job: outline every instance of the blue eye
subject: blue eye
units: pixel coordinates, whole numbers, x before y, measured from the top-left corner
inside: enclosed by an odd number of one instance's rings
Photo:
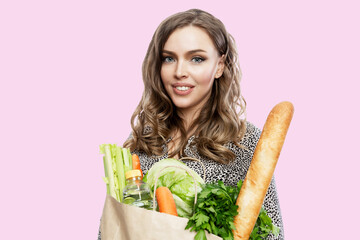
[[[172,57],[166,56],[168,57],[163,57],[163,62],[170,63],[170,62],[174,62],[174,59]]]
[[[201,57],[193,57],[191,61],[195,63],[200,63],[204,61],[205,59]]]

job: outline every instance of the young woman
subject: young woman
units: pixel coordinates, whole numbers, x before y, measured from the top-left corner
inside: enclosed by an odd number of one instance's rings
[[[234,39],[226,30],[222,22],[207,12],[196,9],[192,9],[187,11],[178,13],[164,20],[155,32],[143,63],[143,72],[144,90],[142,98],[131,119],[133,131],[131,137],[123,144],[140,157],[141,164],[144,174],[155,163],[159,160],[172,157],[177,158],[190,157],[198,159],[205,165],[206,182],[214,182],[220,180],[229,185],[235,185],[240,179],[244,179],[250,164],[255,147],[260,136],[260,130],[244,119],[245,103],[240,91],[240,80],[241,76]],[[273,221],[280,229],[280,235],[276,238],[271,235],[268,239],[284,239],[282,219],[274,179],[273,179],[267,193],[264,203],[264,207]],[[198,161],[183,161],[202,177],[204,169]]]

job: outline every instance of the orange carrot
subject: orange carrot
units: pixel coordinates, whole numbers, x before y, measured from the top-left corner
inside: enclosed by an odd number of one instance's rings
[[[166,187],[161,186],[163,187],[157,187],[156,194],[157,201],[159,208],[159,212],[170,214],[176,216],[178,216],[176,207],[175,202],[170,190]]]
[[[132,168],[133,170],[137,169],[140,170],[141,174],[141,180],[143,177],[143,175],[140,164],[140,160],[137,154],[132,154]]]
[[[140,164],[140,160],[137,154],[132,154],[132,168],[133,170],[138,169],[140,170],[141,169]]]

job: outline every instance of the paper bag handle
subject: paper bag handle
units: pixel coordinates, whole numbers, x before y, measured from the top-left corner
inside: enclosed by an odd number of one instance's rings
[[[204,163],[200,160],[196,158],[190,157],[183,157],[179,159],[182,160],[191,160],[199,162],[201,166],[203,169],[203,179],[205,183],[206,181],[206,169]]]

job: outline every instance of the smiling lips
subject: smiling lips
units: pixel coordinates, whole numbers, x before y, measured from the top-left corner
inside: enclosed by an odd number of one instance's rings
[[[189,84],[181,84],[177,83],[177,84],[172,85],[173,89],[175,93],[175,94],[180,95],[186,95],[190,94],[193,90],[194,86]]]

